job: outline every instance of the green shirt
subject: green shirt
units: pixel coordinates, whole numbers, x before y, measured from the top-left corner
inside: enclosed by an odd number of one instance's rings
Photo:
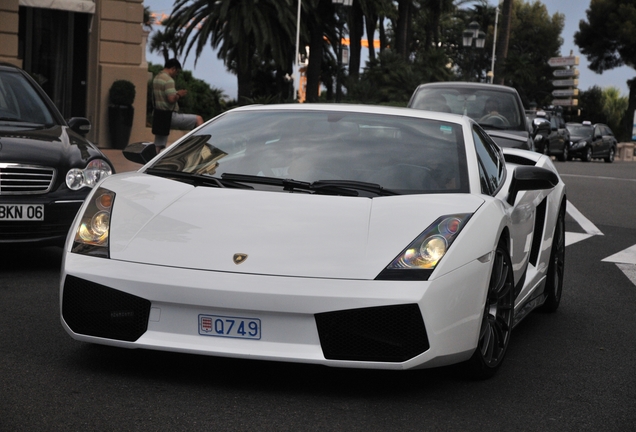
[[[180,110],[177,102],[170,104],[167,99],[168,97],[177,93],[174,80],[168,73],[162,71],[154,77],[153,83],[154,103],[156,109],[161,110],[173,111],[177,112]]]

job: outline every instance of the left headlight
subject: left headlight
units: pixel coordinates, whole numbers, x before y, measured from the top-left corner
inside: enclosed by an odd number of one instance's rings
[[[102,179],[108,176],[112,175],[112,170],[109,164],[102,159],[94,159],[88,163],[88,165],[83,169],[77,168],[73,168],[69,170],[66,176],[66,184],[69,189],[74,190],[78,190],[84,187],[93,187]]]
[[[72,251],[76,253],[109,258],[109,246],[110,220],[115,197],[115,193],[104,188],[98,188],[91,197],[80,219],[80,222],[75,234]]]
[[[447,252],[461,230],[473,214],[455,214],[440,217],[421,234],[388,265],[376,278],[384,280],[426,280],[439,262]]]

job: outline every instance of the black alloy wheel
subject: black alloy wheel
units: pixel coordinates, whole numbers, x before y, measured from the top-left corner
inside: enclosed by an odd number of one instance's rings
[[[502,238],[497,246],[494,257],[492,270],[477,347],[472,357],[467,362],[469,376],[478,379],[485,379],[493,376],[502,363],[509,344],[513,324],[514,310],[514,276],[510,256],[505,246],[505,242]]]
[[[614,161],[615,157],[615,149],[612,145],[612,147],[610,147],[607,157],[603,160],[608,163],[612,163]]]
[[[551,251],[549,266],[548,265],[546,284],[544,293],[545,295],[545,301],[540,309],[545,312],[555,312],[558,308],[560,304],[562,294],[563,280],[565,264],[565,203],[561,207],[556,223]]]
[[[584,149],[582,159],[585,162],[591,162],[592,158],[592,148],[588,146]]]

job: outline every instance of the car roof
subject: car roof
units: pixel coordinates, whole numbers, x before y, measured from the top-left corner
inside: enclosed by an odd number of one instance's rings
[[[466,88],[479,89],[490,90],[514,93],[518,93],[517,90],[512,87],[501,85],[495,84],[481,83],[477,83],[458,81],[445,81],[443,82],[425,83],[418,86],[416,90],[420,88],[426,87],[455,88]]]
[[[421,118],[460,123],[467,125],[474,122],[470,117],[456,114],[429,111],[419,110],[415,110],[411,108],[374,105],[350,104],[334,104],[283,104],[261,105],[249,105],[233,109],[227,112],[263,111],[263,112],[284,110],[301,111],[329,111],[368,114],[383,114],[406,117]]]

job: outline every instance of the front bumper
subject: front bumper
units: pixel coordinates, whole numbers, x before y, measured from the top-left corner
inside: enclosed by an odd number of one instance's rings
[[[85,197],[74,197],[54,199],[48,196],[44,197],[20,197],[5,196],[0,200],[0,204],[7,205],[17,204],[24,205],[42,204],[44,208],[44,219],[40,221],[0,220],[0,243],[13,244],[46,245],[53,244],[62,246],[66,238],[71,225],[79,209],[83,203]]]
[[[378,369],[405,369],[440,366],[467,360],[476,348],[491,263],[473,262],[440,278],[427,281],[381,281],[278,277],[204,271],[155,266],[89,257],[67,252],[64,260],[60,291],[60,311],[64,328],[75,340],[131,348],[142,348],[229,357],[322,364],[330,366]],[[199,320],[200,315],[256,318],[262,323],[260,340],[200,335]]]

